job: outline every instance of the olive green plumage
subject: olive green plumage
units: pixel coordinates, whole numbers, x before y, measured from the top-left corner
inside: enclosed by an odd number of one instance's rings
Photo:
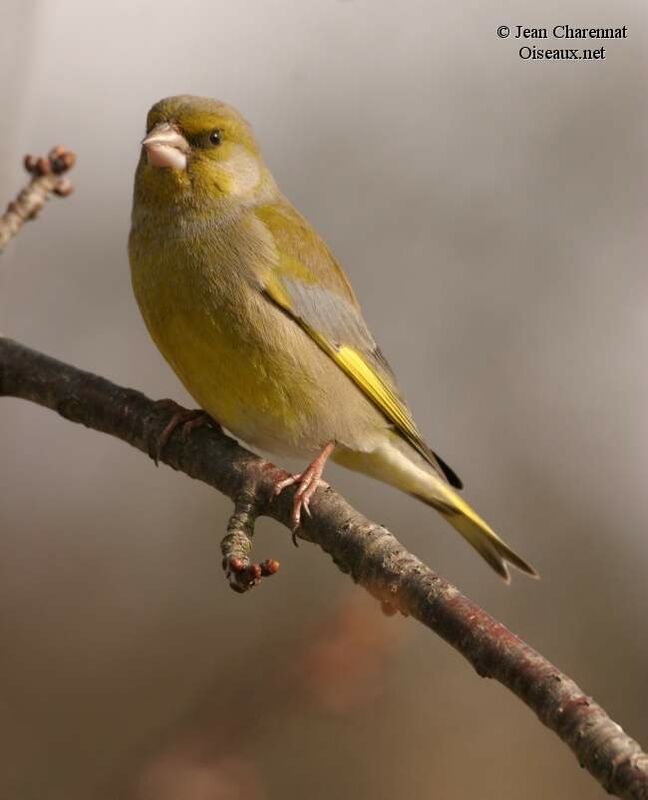
[[[199,405],[240,439],[272,453],[312,457],[329,442],[335,443],[332,459],[404,490],[436,508],[504,578],[508,577],[506,561],[533,575],[535,570],[514,553],[458,495],[459,479],[425,444],[399,391],[394,375],[371,335],[347,277],[318,234],[279,191],[246,121],[229,105],[205,98],[181,96],[159,101],[148,114],[146,139],[137,169],[129,249],[134,291],[147,326],[155,343]]]

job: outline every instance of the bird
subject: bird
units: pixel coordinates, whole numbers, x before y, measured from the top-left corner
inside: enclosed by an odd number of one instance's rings
[[[315,229],[283,195],[264,160],[250,125],[234,107],[216,99],[180,94],[160,100],[149,111],[135,176],[129,250],[133,291],[151,338],[200,408],[239,439],[272,455],[301,457],[309,462],[303,471],[276,481],[275,494],[295,484],[291,520],[296,531],[322,478],[327,459],[405,491],[439,512],[505,581],[509,581],[509,564],[534,578],[538,572],[497,535],[459,493],[463,484],[454,470],[423,439],[389,365],[364,320],[358,300],[344,270]]]

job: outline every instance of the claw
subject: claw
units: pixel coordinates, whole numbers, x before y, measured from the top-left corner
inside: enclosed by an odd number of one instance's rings
[[[334,442],[329,442],[303,472],[291,475],[277,482],[274,489],[274,496],[278,495],[286,488],[295,484],[299,484],[293,499],[293,507],[291,517],[293,532],[293,541],[296,545],[296,532],[300,525],[302,509],[311,517],[310,502],[313,495],[319,487],[328,485],[320,479],[327,460],[335,446]]]
[[[188,441],[191,432],[198,426],[214,423],[212,419],[203,409],[186,409],[172,400],[159,400],[156,405],[163,408],[168,408],[174,412],[172,416],[154,443],[151,455],[157,467],[161,458],[163,451],[177,427],[182,425],[182,433],[184,441]]]
[[[277,482],[274,487],[273,496],[278,496],[284,489],[293,484],[297,482],[301,479],[301,475],[298,473],[290,476],[282,480]]]

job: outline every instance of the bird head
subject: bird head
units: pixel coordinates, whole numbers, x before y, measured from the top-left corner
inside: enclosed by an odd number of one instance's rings
[[[274,186],[274,182],[263,160],[249,125],[235,109],[221,101],[188,95],[181,95],[161,100],[150,109],[136,179],[136,191],[149,202],[178,205],[187,204],[192,207],[222,203],[229,205],[238,201],[247,204],[268,193]]]

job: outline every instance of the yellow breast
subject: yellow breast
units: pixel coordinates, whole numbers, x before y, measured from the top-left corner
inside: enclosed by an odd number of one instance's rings
[[[158,238],[134,228],[129,245],[133,286],[144,320],[155,343],[197,403],[234,434],[251,443],[274,452],[296,454],[309,453],[320,447],[323,398],[318,378],[325,357],[313,343],[252,287],[245,277],[244,246],[233,246],[231,235],[226,247],[212,239],[207,249],[184,238],[170,238],[161,248]],[[305,357],[314,367],[304,368]]]

